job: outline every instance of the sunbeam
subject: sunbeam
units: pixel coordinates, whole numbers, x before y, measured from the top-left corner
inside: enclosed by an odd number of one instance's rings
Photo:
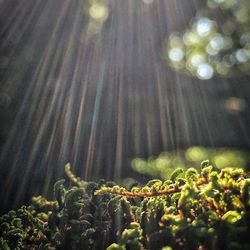
[[[250,150],[250,134],[249,99],[250,87],[247,76],[242,74],[236,78],[223,78],[213,77],[215,72],[199,59],[192,61],[197,67],[198,79],[187,74],[174,71],[167,63],[166,55],[175,62],[176,69],[186,67],[183,51],[177,46],[178,40],[172,40],[173,49],[166,53],[166,39],[173,38],[172,32],[176,31],[181,32],[187,30],[189,22],[200,8],[206,8],[205,1],[170,0],[166,1],[154,0],[99,0],[94,1],[74,0],[59,0],[15,1],[1,0],[0,5],[0,47],[1,59],[0,68],[1,86],[0,105],[1,131],[2,135],[0,161],[1,186],[0,195],[3,211],[18,206],[35,194],[51,194],[52,185],[56,179],[63,177],[65,163],[71,162],[73,171],[85,180],[96,180],[102,178],[119,181],[126,177],[138,176],[131,168],[131,160],[138,157],[147,158],[169,150],[177,152],[190,146],[199,145],[210,147],[234,147]],[[238,60],[245,60],[244,55],[238,50]]]

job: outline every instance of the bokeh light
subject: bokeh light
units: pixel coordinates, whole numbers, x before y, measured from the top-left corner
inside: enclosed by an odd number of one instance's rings
[[[182,49],[177,47],[170,49],[168,53],[169,58],[173,61],[178,62],[180,62],[184,57],[184,53]]]
[[[93,0],[91,1],[90,1],[88,9],[89,20],[88,27],[88,33],[94,35],[99,33],[102,31],[104,23],[105,23],[109,15],[109,8],[107,2],[104,0]]]
[[[236,11],[245,1],[238,1],[225,6],[225,1],[212,1],[214,5],[194,16],[197,10],[206,5],[205,1],[170,0],[166,1],[154,0],[125,1],[109,0],[56,0],[52,1],[2,0],[0,4],[0,35],[1,39],[0,72],[0,126],[0,192],[1,208],[6,210],[18,206],[35,194],[50,195],[55,181],[64,177],[64,165],[70,161],[73,173],[86,180],[94,180],[105,179],[119,182],[128,177],[143,180],[141,176],[131,168],[131,160],[141,173],[145,166],[163,178],[177,167],[185,166],[186,162],[176,153],[174,158],[171,153],[160,154],[160,152],[179,152],[193,145],[201,145],[205,147],[231,147],[248,149],[250,144],[249,121],[248,115],[250,82],[242,73],[249,73],[249,59],[250,37],[249,23],[244,11]],[[177,73],[167,66],[162,54],[166,36],[168,40],[165,55],[173,68],[182,71]],[[238,73],[242,74],[240,79],[210,79],[218,75],[227,77]],[[200,151],[192,149],[189,157],[198,159]],[[207,158],[207,154],[201,154],[200,161]],[[208,84],[203,84],[200,80],[210,80]],[[175,30],[183,30],[183,32],[171,33]],[[196,162],[190,166],[198,166],[200,162]],[[189,74],[182,74],[183,70]]]
[[[212,66],[206,63],[202,63],[204,64],[199,64],[197,67],[197,74],[198,78],[202,79],[203,80],[211,79],[213,75],[214,70],[213,70]]]
[[[231,113],[238,113],[244,111],[246,109],[247,105],[245,100],[241,98],[233,97],[231,97],[227,99],[224,102],[224,107]]]
[[[193,146],[183,151],[171,152],[164,152],[159,155],[155,157],[151,157],[147,159],[137,158],[132,161],[132,168],[137,172],[141,174],[147,175],[154,178],[160,178],[165,179],[169,178],[173,170],[179,167],[184,168],[193,167],[200,168],[200,162],[207,158],[214,167],[221,168],[238,166],[247,170],[250,170],[250,158],[248,153],[246,152],[233,149],[221,148],[209,148],[197,146]]]
[[[108,9],[106,5],[105,4],[95,3],[91,5],[89,11],[90,17],[100,22],[104,22],[107,19],[108,15]]]
[[[175,69],[190,73],[202,80],[210,80],[214,75],[227,76],[236,76],[243,73],[248,75],[250,71],[250,0],[237,1],[229,0],[225,1],[221,0],[209,0],[206,11],[202,10],[197,12],[196,18],[192,19],[188,28],[182,33],[178,34],[174,34],[167,40],[167,58],[171,66]],[[223,15],[223,22],[216,17]]]

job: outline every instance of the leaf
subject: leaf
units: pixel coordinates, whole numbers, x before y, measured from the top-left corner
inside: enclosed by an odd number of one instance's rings
[[[172,182],[175,182],[176,178],[185,171],[181,168],[177,168],[171,175],[170,178]]]
[[[123,246],[121,246],[115,243],[111,244],[106,250],[125,250],[127,249]]]
[[[238,221],[242,218],[241,214],[235,211],[230,211],[226,212],[222,217],[222,220],[224,220],[232,224],[236,223]]]
[[[63,205],[65,192],[65,190],[64,186],[65,180],[64,179],[57,181],[54,185],[54,196],[56,200],[57,200],[60,207],[64,206]]]

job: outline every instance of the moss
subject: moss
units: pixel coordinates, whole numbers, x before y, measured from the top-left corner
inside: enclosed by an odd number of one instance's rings
[[[168,181],[151,180],[146,186],[134,187],[128,190],[111,182],[102,181],[98,183],[82,181],[72,174],[68,164],[65,170],[75,186],[67,188],[63,180],[56,182],[54,188],[54,200],[50,201],[41,196],[33,197],[30,206],[24,206],[15,211],[11,211],[0,218],[0,249],[63,249],[106,249],[110,250],[175,249],[250,249],[249,235],[250,231],[250,183],[247,174],[241,169],[234,168],[216,169],[207,161],[202,163],[201,171],[191,168],[184,170],[177,169]]]

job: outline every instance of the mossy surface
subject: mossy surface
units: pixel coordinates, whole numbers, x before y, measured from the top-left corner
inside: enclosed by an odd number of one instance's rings
[[[161,249],[167,250],[174,249],[250,249],[250,180],[243,169],[235,168],[216,169],[205,160],[199,172],[193,168],[185,170],[177,169],[171,176],[169,180],[152,180],[144,186],[133,187],[128,190],[111,182],[99,181],[99,183],[82,181],[71,173],[68,164],[65,170],[75,186],[66,189],[64,180],[57,181],[54,186],[54,201],[49,201],[40,196],[33,198],[30,206],[24,206],[15,211],[11,211],[0,218],[0,249],[6,250],[21,249],[100,249],[116,250],[135,249],[150,249],[154,250]]]

